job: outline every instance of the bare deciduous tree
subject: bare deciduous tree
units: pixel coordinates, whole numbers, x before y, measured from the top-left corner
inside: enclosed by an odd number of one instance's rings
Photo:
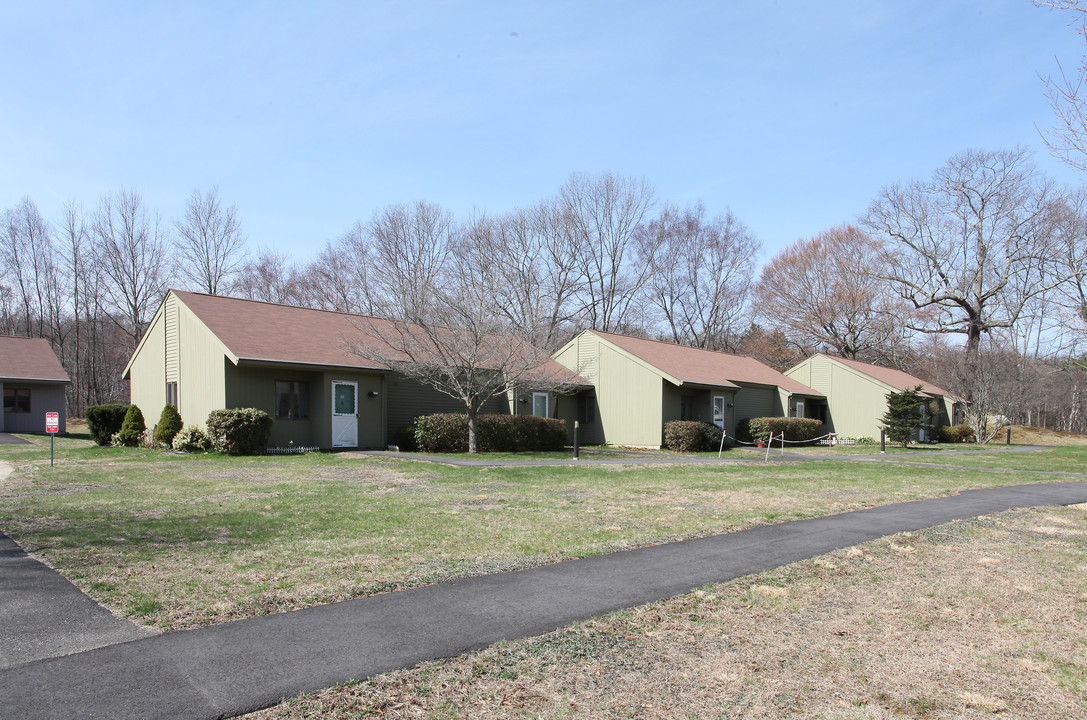
[[[761,244],[731,212],[707,220],[704,206],[700,203],[683,211],[667,205],[658,219],[643,225],[637,234],[638,259],[651,270],[644,288],[663,318],[673,342],[719,351],[734,351],[737,340],[749,316],[749,291]]]
[[[802,351],[827,350],[844,357],[886,361],[902,339],[907,309],[881,277],[882,249],[870,236],[852,225],[841,225],[810,238],[800,240],[775,256],[763,269],[755,291],[758,314],[771,326],[781,328],[792,344]]]
[[[565,374],[549,375],[550,354],[515,335],[500,308],[502,301],[498,288],[504,281],[501,258],[493,254],[497,223],[483,215],[477,215],[459,232],[449,255],[449,272],[442,274],[443,284],[429,286],[413,321],[383,321],[361,318],[357,327],[371,340],[351,345],[354,352],[460,401],[468,415],[469,453],[478,452],[477,419],[487,401],[527,387],[539,390],[563,391],[567,389]]]
[[[368,288],[372,305],[382,316],[410,321],[426,320],[426,313],[433,305],[433,296],[442,283],[454,239],[456,224],[452,216],[437,205],[421,201],[410,205],[394,205],[377,212],[367,227],[370,236],[373,267]]]
[[[258,253],[257,257],[244,264],[239,273],[235,289],[241,297],[270,303],[307,305],[310,303],[302,301],[302,293],[300,274],[286,254],[270,248],[263,248]]]
[[[335,240],[327,242],[315,261],[306,266],[305,281],[309,288],[308,293],[317,307],[356,314],[374,315],[374,307],[369,290],[370,267],[372,263],[368,234],[361,223],[357,223]]]
[[[884,265],[884,276],[901,296],[917,308],[937,311],[909,327],[919,332],[963,334],[968,357],[976,355],[983,334],[1015,324],[1029,299],[1060,284],[1057,275],[1045,276],[1044,269],[1052,264],[1057,195],[1052,186],[1038,175],[1026,151],[1017,149],[989,152],[972,150],[955,156],[928,181],[886,187],[870,207],[865,219],[866,228],[886,243],[888,256]]]
[[[237,216],[236,205],[225,206],[221,202],[217,187],[204,194],[194,190],[187,203],[184,218],[175,222],[178,252],[181,260],[179,269],[184,278],[193,283],[201,292],[216,295],[231,291],[231,281],[244,264],[245,242]]]
[[[118,326],[129,336],[131,349],[135,348],[143,334],[151,316],[165,292],[169,277],[165,239],[161,236],[159,219],[148,212],[140,195],[133,190],[121,190],[115,194],[103,197],[93,217],[92,232],[95,239],[98,265],[110,280],[107,290],[116,313],[113,317]]]
[[[41,215],[35,203],[28,197],[4,213],[3,222],[3,242],[0,246],[0,275],[6,275],[16,293],[21,310],[23,330],[27,335],[47,338],[56,343],[60,329],[61,295],[54,251],[51,226]]]
[[[634,234],[653,205],[653,191],[645,179],[625,178],[606,173],[596,177],[576,172],[560,190],[558,199],[565,217],[570,221],[579,256],[583,287],[582,311],[590,328],[605,331],[614,331],[623,327],[649,272],[648,265],[631,263]]]

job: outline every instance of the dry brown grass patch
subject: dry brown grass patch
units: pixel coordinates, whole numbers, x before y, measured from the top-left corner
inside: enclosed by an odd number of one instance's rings
[[[408,718],[828,718],[835,720],[886,718],[976,718],[994,714],[1018,718],[1087,717],[1087,575],[1087,538],[1061,533],[1064,544],[1056,547],[1037,528],[1087,529],[1087,507],[1071,508],[1017,511],[882,540],[569,627],[538,638],[499,644],[479,652],[329,690],[255,714],[252,720],[367,717]]]

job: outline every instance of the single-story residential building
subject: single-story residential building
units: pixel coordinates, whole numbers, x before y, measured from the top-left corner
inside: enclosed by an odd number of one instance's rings
[[[773,416],[825,417],[825,396],[820,392],[782,374],[753,358],[587,329],[553,354],[554,359],[592,384],[595,390],[578,393],[578,416],[582,442],[645,447],[661,447],[665,421],[690,420],[713,422],[734,438],[737,421],[749,418]]]
[[[961,423],[964,409],[964,401],[943,389],[902,371],[819,353],[785,371],[785,375],[824,393],[827,399],[829,430],[844,436],[879,438],[882,419],[887,410],[887,394],[921,387],[921,394],[928,401],[923,406],[923,412],[934,427]],[[917,439],[922,442],[932,441],[930,435],[921,429]]]
[[[46,432],[46,412],[58,412],[58,433],[66,433],[66,386],[70,380],[48,341],[41,338],[0,336],[0,388],[3,398],[3,410],[0,414],[0,432]]]
[[[176,404],[184,423],[205,426],[211,410],[250,407],[264,410],[274,419],[270,445],[331,448],[382,448],[390,444],[397,430],[412,423],[416,416],[438,412],[464,412],[463,405],[449,396],[392,371],[387,365],[361,355],[359,347],[374,347],[398,335],[397,326],[388,321],[349,314],[189,292],[169,290],[122,374],[131,381],[131,402],[140,407],[150,428],[156,422],[166,402]],[[493,398],[482,412],[563,417],[562,400],[572,406],[575,401],[551,390],[534,392],[530,388],[511,397]],[[538,369],[546,387],[554,387],[556,379],[574,389],[588,383],[549,359]]]

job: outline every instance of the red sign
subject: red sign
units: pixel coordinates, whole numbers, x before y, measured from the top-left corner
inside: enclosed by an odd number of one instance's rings
[[[59,412],[46,412],[46,433],[59,433]]]

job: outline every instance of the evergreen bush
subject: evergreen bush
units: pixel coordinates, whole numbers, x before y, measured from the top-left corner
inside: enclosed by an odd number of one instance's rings
[[[524,415],[483,414],[477,417],[477,441],[480,452],[533,452],[562,450],[566,441],[566,429],[564,420]],[[467,415],[444,413],[416,417],[414,437],[419,450],[426,452],[468,452],[468,424]]]
[[[154,434],[155,441],[169,447],[177,433],[182,429],[183,425],[182,419],[175,405],[168,403],[164,407]]]
[[[692,421],[669,421],[664,424],[664,447],[677,452],[693,452],[719,450],[722,437],[722,429],[711,423]]]
[[[969,424],[960,424],[951,426],[942,426],[938,428],[937,433],[940,441],[946,443],[970,443],[976,441],[974,430]]]
[[[253,408],[215,410],[210,413],[207,422],[208,435],[213,447],[216,451],[232,455],[251,455],[260,453],[266,448],[270,437],[273,420],[265,411]]]
[[[738,424],[737,435],[743,441],[745,436],[741,435],[740,425],[744,426],[744,431],[748,438],[747,442],[767,443],[772,434],[778,440],[784,432],[784,438],[787,442],[800,443],[811,441],[818,437],[822,434],[823,426],[822,422],[813,418],[781,417],[762,417],[747,419]]]
[[[142,412],[139,407],[135,405],[129,406],[117,436],[118,441],[123,445],[127,447],[136,447],[140,445],[141,441],[141,436],[146,429],[144,418]]]
[[[922,404],[925,400],[920,396],[923,386],[919,386],[898,392],[893,391],[886,394],[887,404],[887,410],[881,419],[886,431],[886,437],[895,442],[901,442],[903,447],[907,446],[915,431],[923,426]]]
[[[95,442],[99,445],[109,445],[113,435],[119,433],[129,406],[124,404],[104,404],[85,408],[84,416],[88,426],[88,430]]]

